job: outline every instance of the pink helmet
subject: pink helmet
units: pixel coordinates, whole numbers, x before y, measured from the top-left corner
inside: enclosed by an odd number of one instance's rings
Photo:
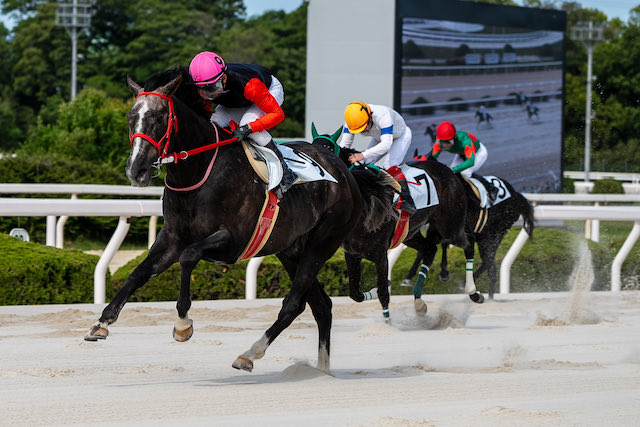
[[[192,60],[189,67],[190,74],[193,80],[196,85],[207,85],[216,82],[223,74],[227,68],[223,59],[216,53],[208,51],[204,51],[196,55]]]

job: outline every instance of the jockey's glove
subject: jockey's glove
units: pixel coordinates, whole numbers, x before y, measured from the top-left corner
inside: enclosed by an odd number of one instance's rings
[[[249,135],[252,133],[252,130],[248,123],[239,127],[232,131],[231,138],[237,138],[238,143],[239,142],[243,140]]]

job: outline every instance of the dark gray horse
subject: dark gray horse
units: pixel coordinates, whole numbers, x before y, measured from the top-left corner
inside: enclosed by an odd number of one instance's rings
[[[136,96],[136,101],[128,115],[132,146],[125,171],[133,186],[146,186],[150,183],[154,164],[161,158],[174,160],[167,163],[163,205],[164,225],[146,258],[130,275],[84,339],[92,341],[107,338],[108,326],[116,321],[122,308],[134,291],[179,260],[182,269],[179,299],[177,303],[178,318],[174,328],[174,338],[179,341],[189,340],[193,331],[192,320],[187,316],[190,305],[190,277],[199,260],[224,263],[236,263],[249,245],[264,207],[279,209],[270,237],[255,256],[276,254],[292,280],[291,289],[285,298],[277,320],[251,348],[237,358],[232,364],[234,368],[252,371],[254,360],[262,357],[270,344],[309,305],[316,320],[319,332],[318,368],[329,371],[330,332],[332,321],[332,302],[317,279],[318,272],[339,247],[344,237],[357,224],[361,210],[360,192],[353,177],[342,161],[322,148],[303,142],[288,144],[291,148],[312,160],[318,169],[333,178],[294,185],[282,200],[272,202],[265,183],[253,170],[241,144],[232,142],[229,131],[212,124],[188,72],[182,67],[149,78],[143,88],[128,77],[128,85]]]

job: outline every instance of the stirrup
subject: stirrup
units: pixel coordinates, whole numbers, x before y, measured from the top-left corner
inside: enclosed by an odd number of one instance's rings
[[[298,177],[298,175],[294,172],[287,166],[283,164],[283,175],[279,184],[274,190],[276,195],[279,199],[282,198],[285,192],[294,185]]]

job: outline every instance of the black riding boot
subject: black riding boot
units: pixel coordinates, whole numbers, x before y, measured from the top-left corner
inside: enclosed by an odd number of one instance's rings
[[[275,141],[274,143],[273,139],[265,145],[274,152],[280,161],[282,165],[283,169],[283,175],[279,186],[275,190],[277,198],[282,198],[283,194],[293,185],[298,177],[289,167],[285,161],[280,150],[276,146]]]
[[[400,199],[402,202],[400,209],[405,210],[410,216],[417,211],[416,207],[414,202],[411,196],[406,179],[401,179],[397,182],[401,185],[401,190],[399,194]]]
[[[489,199],[491,206],[494,203],[498,194],[498,189],[490,183],[482,176],[476,173],[472,173],[472,175],[471,176],[481,182],[486,189],[488,194]]]

